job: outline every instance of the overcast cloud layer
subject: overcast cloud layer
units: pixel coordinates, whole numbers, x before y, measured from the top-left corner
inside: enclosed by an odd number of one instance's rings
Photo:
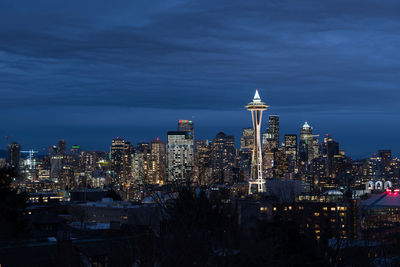
[[[49,146],[62,137],[70,144],[76,143],[90,149],[106,149],[113,137],[122,136],[134,142],[145,140],[150,141],[158,136],[166,140],[166,131],[175,129],[177,120],[183,118],[193,119],[196,124],[196,137],[212,139],[218,131],[225,131],[239,139],[241,128],[250,126],[250,114],[242,107],[252,98],[255,88],[260,88],[261,97],[271,106],[270,112],[281,116],[281,133],[298,133],[299,128],[307,119],[319,135],[329,133],[354,157],[365,157],[381,148],[392,148],[397,156],[400,149],[397,134],[399,130],[400,64],[400,1],[337,0],[333,1],[151,1],[106,1],[2,0],[0,6],[0,135],[11,134],[14,141],[21,142],[25,148]]]

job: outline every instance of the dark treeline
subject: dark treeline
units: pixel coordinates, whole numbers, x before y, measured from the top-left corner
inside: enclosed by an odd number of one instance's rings
[[[277,219],[268,222],[262,221],[257,221],[250,227],[244,227],[239,224],[238,214],[233,205],[221,204],[220,198],[208,198],[204,191],[181,188],[177,199],[170,202],[162,210],[163,216],[160,233],[155,233],[147,229],[132,228],[128,226],[122,228],[121,238],[107,238],[103,243],[98,262],[110,266],[165,266],[329,266],[318,247],[314,237],[300,234],[295,224]],[[27,195],[11,189],[10,185],[15,174],[12,169],[0,169],[0,238],[2,242],[25,238],[29,238],[29,229],[25,213]],[[53,257],[46,266],[50,266],[52,262],[57,262],[61,266],[80,266],[78,247],[74,248],[72,243],[59,243],[55,254],[48,257]]]

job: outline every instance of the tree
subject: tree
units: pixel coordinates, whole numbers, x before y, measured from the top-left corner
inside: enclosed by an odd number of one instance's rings
[[[27,204],[28,197],[26,192],[19,193],[15,190],[11,188],[11,183],[13,179],[17,176],[17,171],[13,168],[6,167],[4,168],[0,168],[0,239],[3,239],[17,237],[21,237],[27,233],[27,221],[23,218]]]
[[[113,189],[112,188],[108,190],[106,194],[107,199],[108,198],[112,198],[115,201],[121,201],[122,199],[120,195]]]
[[[182,189],[176,202],[168,211],[170,216],[160,237],[159,257],[161,266],[330,266],[318,248],[316,240],[311,236],[307,236],[298,232],[298,226],[291,222],[286,222],[278,220],[270,221],[259,220],[255,228],[251,228],[250,232],[238,225],[237,211],[233,208],[221,204],[221,200],[225,196],[209,199],[203,191],[195,192],[189,189]]]

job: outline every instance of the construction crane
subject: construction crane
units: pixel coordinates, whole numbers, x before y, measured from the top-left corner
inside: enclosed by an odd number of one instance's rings
[[[35,168],[35,166],[36,162],[34,160],[33,162],[34,154],[35,154],[39,152],[40,151],[36,151],[32,149],[31,150],[25,151],[21,151],[21,153],[27,153],[29,158],[29,169],[31,169],[31,170]]]
[[[10,136],[8,133],[5,137],[6,141],[6,147],[8,150],[8,141],[10,137]]]

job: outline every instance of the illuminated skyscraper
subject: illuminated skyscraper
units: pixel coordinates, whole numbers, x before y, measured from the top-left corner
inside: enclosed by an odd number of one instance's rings
[[[58,181],[60,173],[60,172],[63,168],[63,167],[65,160],[64,156],[57,154],[52,154],[50,158],[51,169],[50,173],[51,177],[54,181]]]
[[[79,167],[79,162],[81,151],[81,147],[78,145],[73,145],[70,149],[70,154],[69,163],[71,167],[74,171],[78,171]]]
[[[65,140],[60,140],[58,143],[58,153],[63,156],[66,156],[66,144]]]
[[[241,143],[239,154],[238,166],[241,173],[242,179],[247,182],[250,178],[251,171],[252,157],[252,152],[254,145],[254,129],[252,128],[244,128],[242,132]]]
[[[249,103],[246,107],[252,114],[252,118],[254,133],[254,144],[252,156],[252,161],[251,178],[249,181],[249,195],[252,191],[251,188],[253,184],[257,185],[257,192],[265,192],[265,181],[262,176],[262,155],[260,135],[260,131],[262,119],[262,112],[267,109],[268,105],[261,101],[258,90],[256,90],[253,101]]]
[[[306,121],[303,126],[300,128],[300,132],[299,151],[299,160],[301,165],[305,165],[308,161],[309,147],[310,142],[311,144],[312,136],[312,128]]]
[[[265,133],[263,135],[263,148],[269,151],[271,151],[278,148],[279,146],[279,116],[277,115],[270,115],[269,118],[269,127]]]
[[[169,182],[177,182],[182,184],[190,182],[191,177],[192,178],[194,162],[194,143],[193,136],[192,132],[188,131],[168,131],[167,157],[168,173],[168,178]]]
[[[284,141],[285,148],[285,152],[288,163],[288,172],[291,173],[296,173],[297,171],[297,135],[295,134],[286,134],[285,137],[285,143]]]
[[[267,179],[269,178],[273,178],[274,157],[274,152],[272,151],[264,150],[263,153],[262,163],[263,171],[263,177]]]
[[[137,146],[133,156],[133,163],[132,176],[136,183],[143,184],[153,184],[154,182],[153,172],[154,168],[153,167],[153,163],[151,153],[151,148],[149,143],[145,142],[139,142]]]
[[[326,136],[322,145],[322,153],[324,158],[326,158],[326,175],[330,177],[336,176],[335,175],[335,156],[339,155],[339,143],[332,138],[331,136],[327,135]]]
[[[232,170],[234,166],[235,160],[236,151],[234,145],[234,136],[229,136],[222,132],[219,132],[213,140],[211,144],[211,163],[213,178],[217,182],[231,182],[232,174]]]
[[[299,153],[299,168],[300,168],[304,171],[307,167],[307,166],[313,159],[318,157],[319,155],[319,146],[318,135],[313,135],[313,129],[306,121],[303,126],[300,129]]]
[[[73,157],[79,157],[79,156],[81,152],[81,147],[78,145],[73,145],[70,149],[70,155]]]
[[[21,147],[19,143],[13,142],[12,144],[8,145],[7,154],[7,163],[12,166],[16,168],[17,171],[19,171],[20,161]]]
[[[242,136],[240,140],[240,145],[241,143],[240,149],[252,149],[254,146],[254,129],[252,128],[244,128],[242,131]]]
[[[133,149],[130,142],[128,142],[118,137],[112,141],[110,154],[111,166],[111,170],[114,184],[115,183],[118,185],[128,185],[131,176],[131,172],[132,158],[131,153]]]
[[[161,184],[165,181],[166,169],[166,147],[165,142],[161,141],[158,137],[157,139],[151,142],[151,154],[152,160],[151,165],[152,169],[153,181],[154,184]]]
[[[274,156],[273,173],[273,177],[281,179],[285,177],[285,176],[288,172],[288,161],[285,154],[285,150],[282,148],[277,148],[276,150],[275,148],[273,152]]]
[[[179,120],[178,123],[178,131],[182,131],[191,132],[194,140],[194,125],[193,121],[189,120]]]
[[[54,155],[57,155],[58,154],[58,150],[57,146],[53,145],[54,146],[49,147],[49,155],[50,157]]]
[[[210,185],[211,181],[212,171],[210,159],[211,153],[211,147],[208,140],[196,140],[196,148],[195,159],[197,172],[196,173],[196,180],[199,185]]]
[[[378,153],[379,156],[382,160],[382,168],[385,179],[392,179],[393,175],[393,167],[391,163],[392,163],[392,155],[391,150],[379,150]]]

